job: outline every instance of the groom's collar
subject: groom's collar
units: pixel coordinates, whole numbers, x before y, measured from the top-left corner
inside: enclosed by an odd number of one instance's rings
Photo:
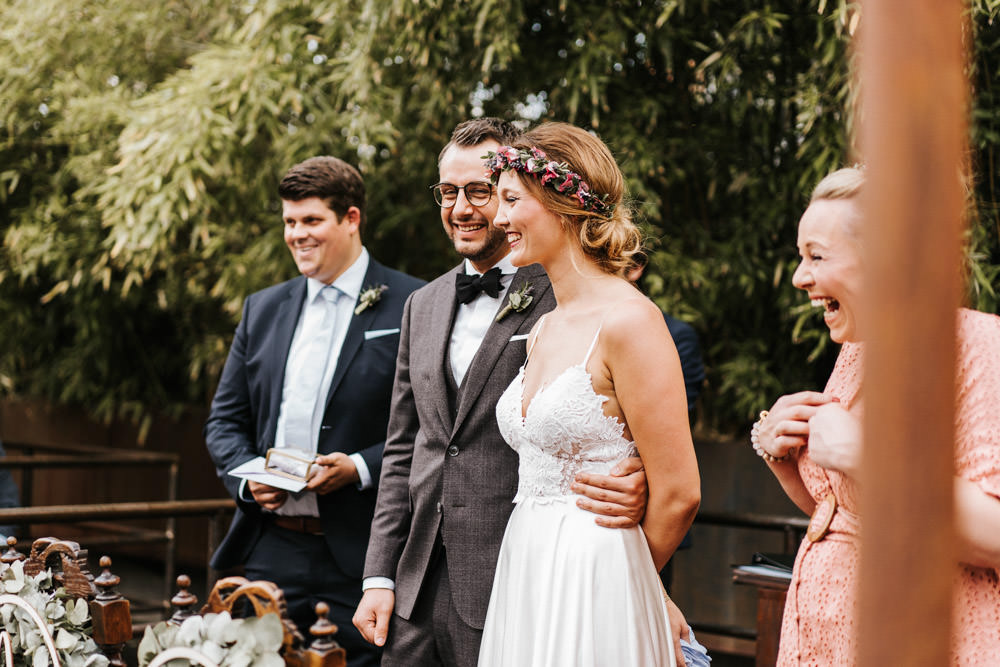
[[[502,274],[506,276],[516,273],[517,269],[512,263],[509,254],[506,255],[491,268],[499,268]],[[463,263],[464,272],[469,275],[480,275],[482,274],[473,267],[470,260],[465,259]]]

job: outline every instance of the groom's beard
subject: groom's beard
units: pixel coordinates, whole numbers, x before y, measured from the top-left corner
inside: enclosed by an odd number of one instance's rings
[[[448,235],[459,255],[473,262],[482,261],[499,254],[500,250],[507,245],[506,233],[481,216],[472,219],[458,222],[452,221],[447,228]],[[477,238],[473,239],[465,239],[462,232],[454,226],[459,225],[471,225],[474,224],[483,224],[484,228],[476,232]]]

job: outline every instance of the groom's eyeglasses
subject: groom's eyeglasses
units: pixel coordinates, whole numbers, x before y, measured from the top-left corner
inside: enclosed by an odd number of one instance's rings
[[[463,186],[457,186],[453,184],[442,182],[431,186],[435,201],[443,208],[451,208],[456,204],[460,190],[464,191],[466,199],[473,206],[483,206],[491,200],[493,192],[492,184],[480,181],[472,181]]]

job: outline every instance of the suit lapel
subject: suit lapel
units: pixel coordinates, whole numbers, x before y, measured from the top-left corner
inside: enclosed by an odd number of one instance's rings
[[[283,389],[285,373],[293,335],[299,319],[306,294],[306,279],[299,277],[289,286],[284,299],[280,304],[277,311],[273,347],[274,353],[270,355],[270,363],[275,365],[266,376],[277,379],[271,386],[269,414],[274,416],[269,426],[271,431],[265,442],[274,443],[275,434]]]
[[[355,303],[352,307],[350,322],[341,348],[336,367],[327,396],[327,404],[342,381],[350,364],[358,352],[364,339],[364,332],[369,328],[378,307],[377,303],[365,309],[359,314],[354,314],[352,309],[358,305]],[[369,265],[362,283],[362,293],[366,287],[385,283],[385,275],[382,266],[370,257]]]
[[[433,305],[430,322],[421,324],[426,327],[426,337],[422,338],[434,346],[426,352],[432,355],[430,367],[441,370],[433,375],[436,385],[432,387],[429,395],[434,397],[436,408],[447,433],[454,426],[448,399],[448,380],[445,374],[452,372],[450,366],[446,361],[457,309],[457,295],[454,287],[456,275],[464,271],[464,262],[448,274],[448,278],[441,282],[437,291],[433,296]],[[411,357],[415,350],[411,345]]]
[[[520,289],[524,283],[531,282],[534,287],[532,295],[534,299],[531,307],[521,312],[511,311],[499,322],[492,323],[471,363],[459,393],[459,404],[452,434],[458,429],[464,419],[469,413],[490,377],[499,358],[511,336],[515,334],[540,300],[543,294],[549,287],[547,278],[539,265],[532,265],[518,270],[509,286],[507,294],[514,290]],[[508,303],[506,298],[502,302],[501,309]]]

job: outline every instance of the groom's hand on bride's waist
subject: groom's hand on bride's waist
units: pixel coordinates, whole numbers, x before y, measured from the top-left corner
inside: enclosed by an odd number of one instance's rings
[[[571,488],[574,493],[580,494],[576,504],[581,508],[594,513],[596,523],[601,526],[617,528],[628,528],[639,524],[644,515],[648,499],[648,487],[641,459],[637,457],[632,457],[617,464],[612,470],[610,475],[603,475],[588,473],[578,473]]]

